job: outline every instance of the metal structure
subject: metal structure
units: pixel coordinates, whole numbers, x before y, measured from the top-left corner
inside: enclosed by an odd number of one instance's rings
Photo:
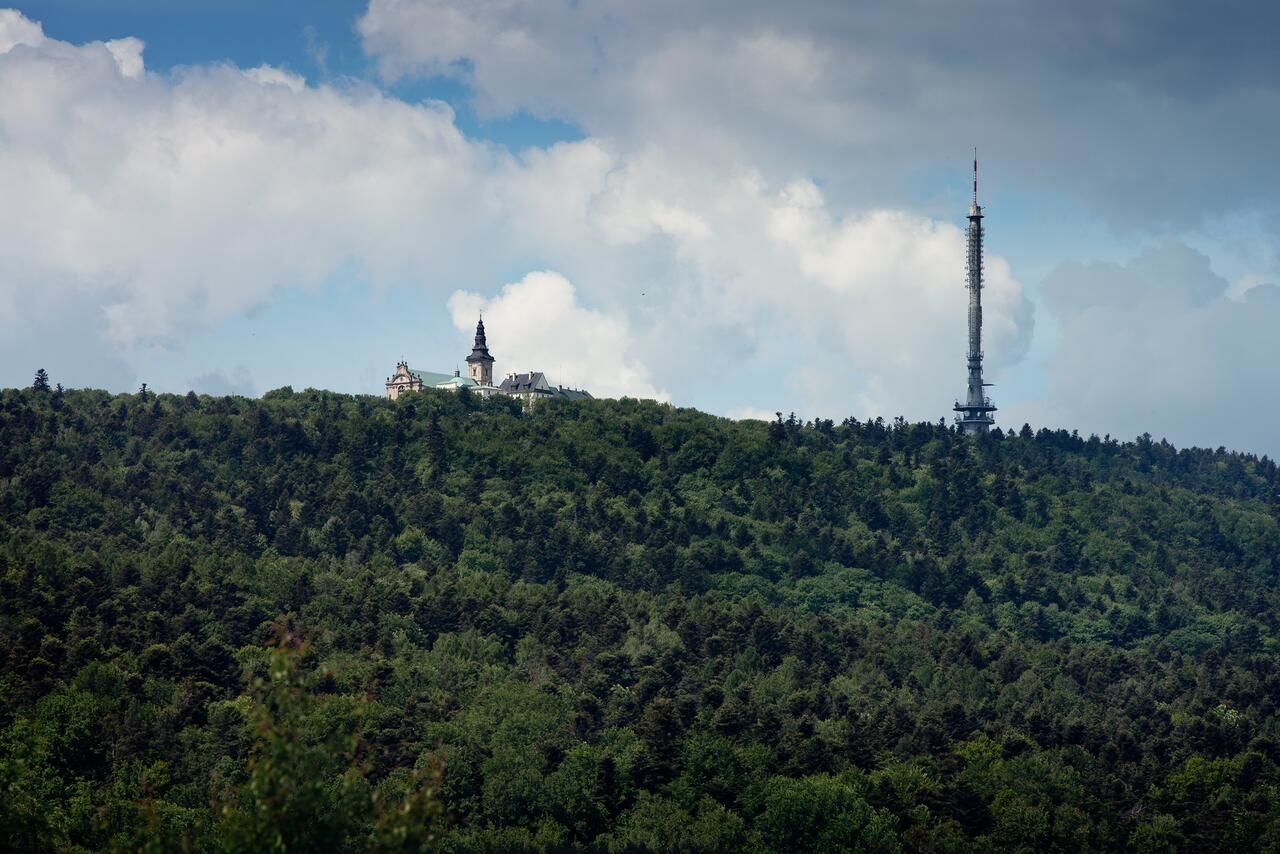
[[[968,272],[967,285],[969,292],[968,319],[969,348],[967,359],[968,372],[967,391],[964,402],[956,401],[954,409],[957,413],[955,420],[960,429],[967,434],[985,433],[994,423],[993,412],[997,410],[984,390],[991,384],[984,383],[982,372],[983,352],[981,346],[981,332],[982,320],[981,293],[983,286],[983,216],[977,194],[977,160],[976,150],[973,165],[973,197],[968,216],[967,249]]]

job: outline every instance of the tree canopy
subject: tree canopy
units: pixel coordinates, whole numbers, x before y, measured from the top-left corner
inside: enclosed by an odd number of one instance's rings
[[[0,834],[10,850],[382,850],[1139,851],[1280,850],[1280,477],[1266,457],[1026,428],[969,439],[938,423],[731,421],[668,405],[630,400],[548,401],[525,413],[514,400],[424,392],[387,400],[282,388],[259,399],[49,390],[0,390],[0,803]]]

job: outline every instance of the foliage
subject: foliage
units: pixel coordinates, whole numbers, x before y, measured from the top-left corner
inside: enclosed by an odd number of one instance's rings
[[[1268,458],[1027,428],[968,440],[942,425],[871,422],[732,421],[638,400],[547,402],[525,413],[515,401],[423,392],[395,401],[283,389],[255,399],[50,390],[0,391],[0,801],[0,845],[12,850],[690,850],[1077,851],[1275,850],[1280,847],[1280,478]]]
[[[354,760],[359,741],[355,728],[367,709],[341,696],[316,697],[315,688],[328,674],[323,670],[309,674],[302,666],[310,645],[284,624],[265,660],[265,674],[250,676],[251,691],[242,708],[253,740],[247,765],[248,778],[222,807],[220,820],[215,829],[216,848],[234,851],[413,850],[430,847],[436,839],[432,823],[438,811],[438,767],[431,763],[390,784],[388,793],[374,794]],[[395,783],[409,783],[397,793]]]

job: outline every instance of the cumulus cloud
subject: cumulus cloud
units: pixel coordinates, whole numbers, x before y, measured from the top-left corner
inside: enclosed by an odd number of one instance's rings
[[[542,370],[553,383],[586,388],[598,397],[632,397],[668,400],[669,395],[655,387],[645,366],[634,359],[631,333],[624,317],[606,315],[578,304],[575,288],[564,276],[550,271],[531,272],[517,282],[505,285],[499,294],[489,299],[475,293],[456,291],[447,302],[456,329],[467,334],[474,330],[479,314],[485,317],[487,338],[495,359],[495,380],[508,374]]]
[[[733,344],[717,379],[732,383],[735,363],[775,366],[769,381],[743,381],[737,393],[765,411],[790,403],[793,391],[814,411],[926,416],[957,384],[948,371],[964,348],[955,320],[962,297],[959,229],[901,209],[949,210],[950,199],[911,200],[921,174],[954,163],[965,139],[979,144],[997,168],[997,189],[1055,193],[1119,228],[1176,235],[1210,220],[1256,215],[1274,223],[1278,208],[1267,188],[1280,182],[1280,164],[1268,150],[1280,127],[1280,58],[1267,41],[1280,12],[1236,5],[1207,18],[1197,3],[1164,4],[1156,17],[1139,5],[994,2],[981,11],[932,2],[681,3],[660,1],[640,7],[617,0],[546,4],[523,0],[468,4],[439,0],[372,0],[358,28],[386,76],[448,74],[467,81],[482,112],[525,111],[572,121],[612,147],[619,164],[593,211],[615,247],[665,239],[680,258],[681,305],[714,306],[720,341]],[[1218,444],[1222,412],[1242,413],[1229,434],[1267,448],[1255,425],[1273,349],[1248,314],[1267,311],[1267,269],[1242,274],[1228,294],[1205,260],[1168,246],[1126,265],[1064,265],[1044,285],[1045,308],[1062,332],[1063,346],[1047,368],[1053,392],[1037,404],[1005,408],[1038,423],[1082,424],[1120,433],[1165,429],[1186,440]],[[1002,258],[988,261],[986,346],[992,379],[1024,358],[1031,331],[1031,306]],[[1273,257],[1273,251],[1232,234],[1240,257]],[[1208,390],[1211,408],[1183,399],[1190,386]]]
[[[1154,11],[1145,4],[995,0],[977,7],[926,0],[813,0],[791,5],[761,0],[692,3],[664,0],[637,4],[624,0],[459,2],[455,0],[372,0],[358,25],[366,49],[388,76],[449,74],[473,86],[479,109],[502,114],[522,109],[575,122],[593,135],[640,146],[658,144],[715,159],[746,160],[762,168],[819,174],[841,199],[897,205],[921,170],[958,162],[975,142],[1024,186],[1054,189],[1125,225],[1182,224],[1244,205],[1274,208],[1269,188],[1280,182],[1280,166],[1269,150],[1280,126],[1280,61],[1269,36],[1280,24],[1280,9],[1254,4],[1227,4],[1206,15],[1203,4],[1175,0]]]
[[[1144,251],[1126,263],[1069,263],[1056,268],[1046,279],[1043,290],[1047,307],[1061,328],[1061,345],[1048,364],[1050,387],[1046,400],[1027,407],[1041,422],[1130,438],[1144,432],[1166,436],[1176,444],[1231,448],[1276,454],[1275,424],[1280,420],[1280,402],[1270,391],[1275,385],[1275,366],[1280,360],[1280,341],[1274,334],[1280,319],[1280,286],[1257,284],[1237,299],[1229,297],[1227,281],[1212,271],[1208,257],[1184,245],[1169,243]]]
[[[140,77],[144,70],[143,52],[145,45],[141,40],[134,37],[129,37],[105,42],[105,46],[115,60],[119,71],[124,77],[134,79]]]
[[[359,81],[320,86],[276,67],[194,66],[163,74],[148,70],[137,38],[74,45],[51,38],[19,12],[0,11],[0,310],[0,380],[21,385],[42,364],[68,385],[132,386],[131,352],[162,352],[296,289],[318,289],[336,277],[412,293],[412,311],[446,311],[466,335],[483,305],[507,370],[539,369],[606,394],[660,396],[718,411],[938,418],[963,383],[963,199],[920,197],[920,172],[960,159],[972,139],[1028,187],[1071,194],[1118,223],[1186,222],[1233,205],[1266,223],[1280,169],[1267,146],[1276,133],[1279,66],[1264,25],[1167,6],[1157,27],[1136,9],[1045,4],[1038,17],[999,1],[983,16],[932,3],[656,3],[584,2],[373,0],[358,25],[365,47],[387,75],[444,74],[464,80],[487,115],[527,110],[578,124],[584,139],[516,152],[463,135],[445,103],[407,103]],[[1273,415],[1263,366],[1276,356],[1260,318],[1274,320],[1275,290],[1264,251],[1229,291],[1202,256],[1173,243],[1124,264],[1065,264],[1044,283],[1043,304],[1064,342],[1045,370],[1053,388],[1035,408],[1001,398],[1002,414],[1121,434],[1167,429],[1176,440],[1258,446]],[[1024,360],[1032,330],[1032,307],[1008,263],[989,253],[985,343],[992,380]],[[192,379],[210,387],[246,387],[225,370]],[[1213,57],[1213,36],[1231,35],[1231,56]],[[326,385],[326,376],[298,374],[294,385]],[[367,364],[354,373],[382,377],[386,366]]]
[[[302,92],[306,87],[305,78],[297,74],[267,65],[261,65],[246,71],[245,75],[255,82],[265,85],[277,85],[282,86],[295,93]]]
[[[31,21],[15,9],[0,9],[0,53],[8,52],[18,45],[38,46],[45,40],[42,26],[37,22]]]
[[[843,309],[835,315],[833,332],[840,337],[853,366],[873,366],[867,386],[856,398],[860,412],[886,414],[899,404],[920,415],[954,395],[959,371],[946,372],[960,364],[964,327],[958,320],[966,316],[967,292],[957,272],[967,241],[960,227],[898,212],[880,211],[836,221],[827,210],[815,185],[802,181],[787,188],[771,211],[771,234],[793,253],[801,271],[821,287],[817,301],[806,309],[827,318],[833,303]],[[993,255],[986,264],[984,298],[984,347],[991,376],[1023,359],[1033,326],[1030,305],[1004,259]],[[810,380],[813,395],[818,396],[830,377],[816,373]]]
[[[958,226],[898,211],[879,210],[843,215],[834,212],[817,186],[805,179],[776,185],[753,173],[730,176],[674,168],[670,161],[649,154],[625,159],[609,174],[606,192],[595,198],[591,227],[612,256],[631,248],[668,247],[679,266],[670,285],[662,280],[633,284],[630,304],[653,321],[647,349],[661,376],[678,378],[678,400],[702,386],[742,382],[735,392],[762,409],[795,408],[832,417],[904,414],[929,419],[946,410],[960,381],[965,340],[964,235]],[[987,359],[994,375],[1024,358],[1033,326],[1030,304],[1002,257],[990,255],[985,295]]]
[[[500,217],[487,197],[518,164],[503,151],[463,139],[444,105],[409,106],[367,87],[307,88],[300,77],[267,66],[244,71],[228,66],[188,68],[169,78],[146,75],[141,65],[141,43],[131,39],[77,46],[36,37],[40,28],[10,14],[2,22],[4,40],[36,45],[0,53],[0,178],[17,204],[0,205],[0,262],[7,274],[0,283],[0,302],[17,300],[28,288],[53,283],[66,298],[100,307],[104,336],[123,348],[141,341],[167,341],[259,305],[282,286],[317,284],[347,263],[357,264],[379,284],[461,271],[469,262],[451,250]]]
[[[250,311],[290,287],[314,288],[343,271],[377,287],[415,285],[418,311],[441,307],[457,289],[492,300],[495,324],[513,304],[509,357],[554,374],[586,357],[602,371],[561,377],[613,394],[673,397],[683,403],[727,407],[737,395],[762,408],[806,409],[827,414],[935,416],[951,397],[955,378],[921,378],[963,349],[962,237],[956,227],[884,209],[853,213],[832,205],[808,179],[781,178],[732,157],[716,162],[661,146],[633,147],[602,136],[517,153],[464,136],[443,103],[407,104],[361,84],[315,86],[281,69],[207,65],[158,76],[141,66],[141,45],[71,44],[47,39],[0,54],[0,180],[23,205],[0,205],[0,304],[18,304],[28,289],[43,288],[48,300],[27,309],[25,318],[56,344],[67,307],[100,319],[95,333],[67,343],[116,356],[136,347],[180,347],[191,333]],[[991,259],[992,367],[1017,362],[1031,328],[1025,298],[999,259]],[[816,73],[810,59],[762,36],[751,54],[802,81]],[[494,296],[513,269],[559,269],[564,280],[535,274]],[[575,320],[606,331],[588,340],[569,336]],[[298,377],[294,384],[325,384],[325,377]],[[538,296],[547,316],[533,314],[531,293]]]

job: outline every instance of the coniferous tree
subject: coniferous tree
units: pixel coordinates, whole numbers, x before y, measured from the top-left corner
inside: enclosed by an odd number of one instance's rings
[[[1277,469],[1269,459],[1152,441],[1100,441],[1047,429],[970,442],[944,425],[875,420],[736,422],[642,400],[548,401],[527,412],[513,402],[429,391],[393,401],[283,388],[257,399],[0,389],[0,847],[6,850],[373,850],[841,850],[1280,850],[1280,708]],[[271,624],[295,626],[270,643]]]
[[[427,459],[435,472],[442,472],[446,466],[446,443],[443,431],[440,425],[438,415],[432,410],[428,423],[426,433],[426,451]]]

